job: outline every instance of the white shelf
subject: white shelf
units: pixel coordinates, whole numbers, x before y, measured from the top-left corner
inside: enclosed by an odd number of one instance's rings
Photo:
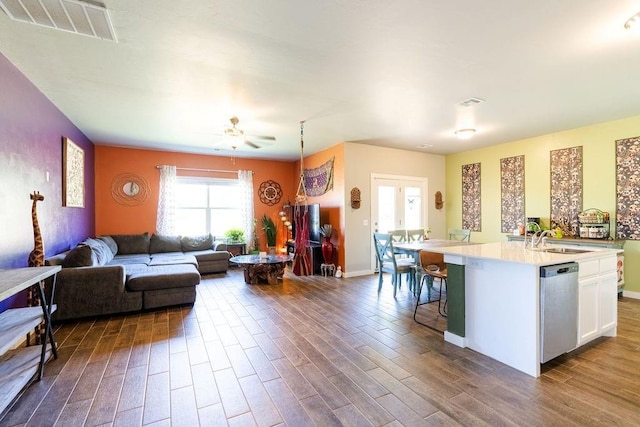
[[[25,347],[21,344],[26,340],[26,335],[30,332],[45,319],[43,307],[12,308],[0,313],[0,417],[4,416],[5,411],[22,391],[29,384],[35,379],[39,379],[40,369],[53,353],[52,348],[53,342],[46,343],[50,336],[44,335],[44,344]],[[37,284],[52,276],[61,270],[61,266],[49,266],[45,267],[33,267],[5,270],[0,270],[0,302],[25,290],[32,286]],[[55,305],[46,306],[49,314],[57,309]],[[41,358],[44,350],[45,357]]]
[[[21,391],[38,373],[41,354],[42,346],[38,345],[37,346],[23,347],[8,352],[0,357],[0,413],[2,413]],[[51,353],[50,345],[47,345],[46,360],[50,357]]]

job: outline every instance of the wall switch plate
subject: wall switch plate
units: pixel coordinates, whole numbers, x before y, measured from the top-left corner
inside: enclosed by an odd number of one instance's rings
[[[368,219],[364,219],[363,222],[363,226],[368,226],[369,224],[369,223]]]

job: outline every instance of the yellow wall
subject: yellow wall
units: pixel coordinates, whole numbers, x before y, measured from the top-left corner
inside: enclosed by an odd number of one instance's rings
[[[640,135],[640,116],[551,134],[446,156],[446,180],[447,196],[446,200],[447,226],[451,228],[460,227],[462,222],[461,201],[461,165],[481,162],[481,186],[482,232],[472,232],[472,240],[478,242],[506,241],[506,235],[501,232],[500,167],[500,159],[520,155],[525,155],[525,193],[526,217],[539,217],[548,227],[550,212],[550,151],[577,146],[583,146],[583,208],[597,208],[610,213],[612,220],[611,234],[615,235],[616,188],[615,141]],[[625,257],[625,292],[639,293],[633,296],[640,297],[640,241],[627,241],[624,247]]]

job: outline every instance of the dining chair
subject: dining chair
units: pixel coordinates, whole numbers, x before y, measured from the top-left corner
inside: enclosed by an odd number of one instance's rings
[[[399,229],[397,230],[389,230],[387,233],[391,235],[394,243],[406,242],[407,240],[407,231],[404,229]]]
[[[425,233],[424,234],[424,229],[416,229],[412,230],[407,230],[407,242],[423,241]]]
[[[438,311],[441,316],[447,317],[446,309],[447,301],[446,293],[447,277],[447,268],[445,263],[443,254],[422,250],[420,253],[420,266],[422,270],[422,275],[418,289],[415,309],[414,312],[414,320],[418,323],[424,324],[416,319],[416,315],[419,306],[433,302],[438,301]],[[431,293],[434,283],[434,279],[439,279],[439,295],[437,300],[431,300]],[[427,288],[427,298],[425,302],[421,302],[420,299],[423,288],[426,284]],[[443,289],[445,295],[443,304]]]
[[[471,230],[465,229],[449,229],[448,234],[449,232],[449,239],[452,240],[456,240],[464,242],[469,242],[470,238]]]
[[[383,273],[391,273],[393,288],[393,295],[395,299],[398,286],[401,287],[402,281],[402,274],[407,274],[407,281],[412,292],[415,285],[414,267],[415,261],[411,258],[397,258],[393,246],[393,236],[389,233],[374,233],[373,238],[378,262],[379,278],[378,293],[381,289],[383,280]]]

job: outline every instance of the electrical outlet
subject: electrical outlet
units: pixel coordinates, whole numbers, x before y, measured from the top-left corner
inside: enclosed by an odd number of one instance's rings
[[[483,268],[482,263],[480,260],[476,259],[471,259],[466,265],[470,268],[478,269],[480,270]]]

